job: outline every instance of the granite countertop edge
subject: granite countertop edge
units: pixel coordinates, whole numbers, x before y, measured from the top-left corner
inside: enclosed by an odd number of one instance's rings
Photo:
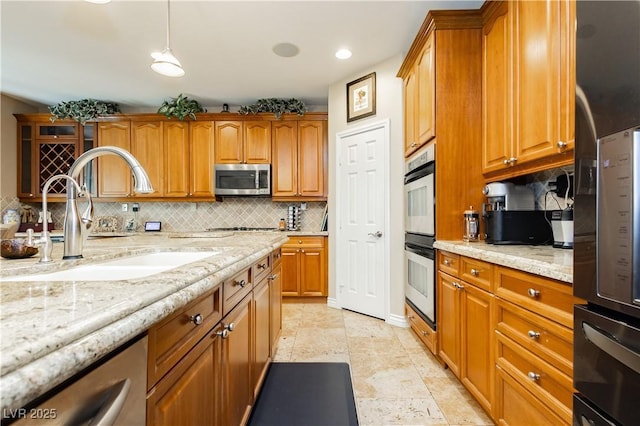
[[[18,409],[79,372],[128,341],[141,335],[153,325],[193,300],[220,285],[223,280],[246,268],[262,257],[286,243],[286,235],[272,234],[268,235],[245,235],[234,242],[235,246],[220,254],[157,275],[150,279],[109,282],[118,283],[120,289],[130,287],[132,292],[145,295],[139,300],[130,302],[117,300],[98,314],[83,317],[75,323],[51,326],[51,330],[35,340],[25,331],[26,338],[19,344],[12,345],[10,341],[2,344],[3,350],[0,366],[0,409]],[[156,251],[160,249],[177,250],[202,250],[226,245],[222,239],[180,239],[176,249],[176,239],[166,239],[161,244],[155,237],[153,247],[147,244],[136,247],[113,247],[95,250],[95,257],[84,262],[100,261],[132,254]],[[37,265],[23,262],[1,273],[6,276],[14,271],[18,273],[33,273],[34,269],[52,270],[50,265]],[[105,282],[92,283],[84,282],[79,285],[86,285],[91,292]],[[24,316],[29,314],[29,304],[25,304]],[[73,267],[78,262],[68,262],[65,267]],[[0,302],[0,307],[6,307],[4,298]],[[3,269],[12,264],[3,261]],[[22,300],[13,303],[11,310]],[[9,317],[3,314],[3,322]],[[12,285],[5,282],[3,286]]]
[[[573,284],[573,268],[572,264],[573,250],[562,249],[549,246],[512,245],[494,245],[481,242],[447,241],[442,240],[434,242],[434,248],[477,259],[518,270],[553,279],[569,284]]]

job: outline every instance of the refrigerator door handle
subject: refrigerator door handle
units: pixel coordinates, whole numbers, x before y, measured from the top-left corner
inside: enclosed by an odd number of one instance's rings
[[[582,327],[585,337],[597,347],[637,373],[640,373],[640,354],[630,349],[609,337],[600,331],[583,321]]]

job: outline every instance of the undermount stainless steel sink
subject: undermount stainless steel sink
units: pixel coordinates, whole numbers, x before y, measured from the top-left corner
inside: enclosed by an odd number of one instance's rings
[[[41,274],[8,276],[0,278],[0,282],[13,281],[33,282],[38,281],[115,281],[142,278],[173,269],[224,252],[228,248],[218,248],[214,250],[186,252],[156,252],[125,257],[99,263],[83,265],[59,271]]]

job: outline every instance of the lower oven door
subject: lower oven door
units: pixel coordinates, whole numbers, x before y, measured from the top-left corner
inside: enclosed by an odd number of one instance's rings
[[[435,252],[433,248],[417,247],[407,244],[405,246],[405,297],[416,309],[433,329],[435,329]]]
[[[621,424],[637,424],[640,417],[640,405],[637,400],[640,393],[640,328],[637,323],[632,325],[633,318],[615,318],[593,310],[583,305],[576,305],[574,309],[574,386],[586,402]]]

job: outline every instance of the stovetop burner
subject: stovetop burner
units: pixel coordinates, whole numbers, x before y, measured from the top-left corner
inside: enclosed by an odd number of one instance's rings
[[[278,229],[279,228],[265,227],[217,227],[215,228],[207,228],[206,231],[274,231]]]

